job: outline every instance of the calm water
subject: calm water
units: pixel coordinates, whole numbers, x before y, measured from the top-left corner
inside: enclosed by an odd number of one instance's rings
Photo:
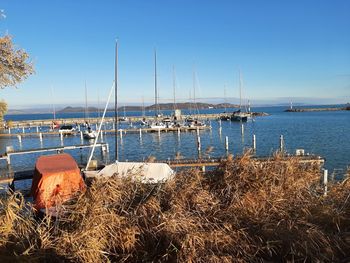
[[[218,157],[226,155],[225,146],[225,137],[228,136],[229,142],[229,152],[235,155],[242,154],[244,148],[251,147],[252,143],[252,135],[256,134],[257,144],[257,156],[263,156],[270,155],[279,148],[279,135],[284,135],[286,150],[293,154],[297,148],[303,148],[306,152],[320,155],[326,158],[326,168],[332,170],[336,168],[345,169],[350,163],[350,111],[290,113],[284,112],[285,107],[254,108],[255,111],[263,111],[272,115],[265,117],[258,117],[253,120],[243,124],[243,129],[240,123],[230,122],[221,122],[223,131],[219,132],[219,121],[210,121],[212,129],[200,132],[203,156]],[[120,160],[143,160],[152,155],[159,159],[173,158],[178,151],[186,158],[194,158],[198,156],[196,145],[196,132],[182,132],[180,136],[176,133],[167,133],[144,133],[141,139],[138,134],[124,134],[123,139],[119,140],[120,146],[119,154]],[[22,138],[21,145],[17,138],[0,138],[0,152],[4,153],[7,145],[12,145],[15,150],[20,150],[47,147],[62,146],[59,136],[44,137],[42,144],[38,137]],[[11,163],[14,170],[32,169],[39,154],[31,154],[20,156],[12,156]],[[16,120],[43,119],[52,119],[52,114],[29,114],[27,115],[7,115],[6,119]],[[79,163],[85,163],[88,157],[89,149],[69,151]],[[79,136],[64,137],[63,145],[70,145],[86,143],[90,141],[82,141]],[[110,152],[109,159],[114,161],[115,155],[114,149],[115,145],[113,135],[108,135],[103,138],[109,144]],[[83,117],[83,113],[58,114],[57,118]],[[99,148],[94,155],[98,159],[104,159]],[[222,110],[201,110],[201,113],[223,112]],[[141,115],[141,112],[126,112],[127,116]],[[212,145],[213,150],[206,155],[205,150]],[[4,170],[7,164],[3,160],[0,167]],[[121,128],[129,128],[129,123],[121,124]],[[112,128],[112,123],[107,123],[106,128]],[[97,116],[97,113],[90,113],[90,116]],[[35,132],[36,128],[31,128],[31,132]],[[22,132],[14,129],[13,132]],[[112,116],[112,111],[107,115]],[[148,115],[154,115],[150,111]]]

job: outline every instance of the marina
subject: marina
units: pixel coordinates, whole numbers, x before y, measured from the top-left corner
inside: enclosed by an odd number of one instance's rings
[[[350,262],[350,98],[349,1],[248,1],[105,1],[31,1],[5,0],[0,3],[0,88],[2,95],[0,102],[0,262],[120,262],[127,263],[206,262],[210,263],[249,262]]]

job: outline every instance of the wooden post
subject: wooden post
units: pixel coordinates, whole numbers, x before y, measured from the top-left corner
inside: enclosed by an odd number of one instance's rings
[[[22,133],[25,133],[25,129],[23,125],[22,129]]]
[[[17,135],[17,137],[20,145],[22,142],[21,135]]]
[[[181,132],[180,128],[177,129],[178,136],[180,136]]]
[[[158,134],[160,137],[160,128],[158,128]]]
[[[284,140],[283,135],[280,135],[280,152],[283,152],[284,150]]]
[[[39,128],[40,127],[36,126],[36,132],[39,133]]]
[[[225,150],[228,152],[229,147],[228,136],[226,136],[225,139]]]
[[[98,124],[96,122],[95,127],[96,132],[98,129]]]
[[[8,131],[8,133],[11,134],[11,128],[9,126]]]
[[[118,130],[120,131],[120,138],[122,141],[123,135],[123,130],[122,129]]]
[[[142,129],[140,127],[139,132],[139,136],[141,140],[142,138]]]
[[[328,181],[328,171],[329,170],[325,169],[323,171],[323,182],[324,192],[324,196],[328,196],[327,195],[328,188],[327,190],[328,185],[327,187]]]
[[[80,131],[80,136],[82,142],[83,140],[83,133],[84,132]]]
[[[197,149],[199,153],[201,150],[201,139],[198,135],[197,138]]]
[[[253,134],[253,151],[256,152],[256,136],[257,135]]]
[[[41,143],[43,140],[42,133],[40,131],[39,135],[39,139]]]
[[[60,132],[60,137],[62,143],[63,140],[63,132]]]

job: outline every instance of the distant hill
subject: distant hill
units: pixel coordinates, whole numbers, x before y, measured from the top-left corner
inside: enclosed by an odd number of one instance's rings
[[[207,109],[212,108],[217,109],[222,108],[220,109],[227,108],[238,108],[239,106],[235,104],[225,103],[216,104],[204,103],[199,102],[195,104],[193,103],[187,102],[185,103],[176,103],[176,108],[179,109]],[[68,113],[85,112],[85,108],[83,107],[73,107],[69,106],[57,112],[60,113]],[[173,110],[174,108],[174,104],[172,103],[162,103],[164,104],[159,104],[159,109],[162,110]],[[125,111],[142,111],[142,106],[125,106]],[[154,104],[152,105],[144,107],[146,111],[155,110],[156,108]],[[90,112],[97,112],[99,108],[93,107],[89,107],[88,110]],[[124,106],[118,108],[118,111],[122,112],[124,110]],[[114,109],[108,109],[108,111],[114,111]]]
[[[69,106],[57,112],[60,113],[72,113],[81,112],[85,112],[85,107],[76,107]],[[98,108],[96,107],[88,107],[88,111],[90,112],[94,112],[98,111]]]

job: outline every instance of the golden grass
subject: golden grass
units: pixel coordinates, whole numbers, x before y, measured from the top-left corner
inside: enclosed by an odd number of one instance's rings
[[[25,203],[23,196],[17,193],[0,199],[0,261],[55,262],[249,262],[309,262],[313,261],[326,262],[350,261],[350,181],[346,180],[331,187],[326,198],[322,194],[322,189],[319,185],[320,174],[317,166],[305,166],[295,158],[289,158],[286,163],[278,154],[265,163],[255,163],[247,153],[244,157],[226,160],[215,170],[204,175],[199,170],[190,170],[179,173],[170,181],[162,185],[146,185],[126,179],[111,178],[94,181],[88,190],[63,207],[66,212],[58,218],[46,217],[42,219],[35,219],[31,205]]]

